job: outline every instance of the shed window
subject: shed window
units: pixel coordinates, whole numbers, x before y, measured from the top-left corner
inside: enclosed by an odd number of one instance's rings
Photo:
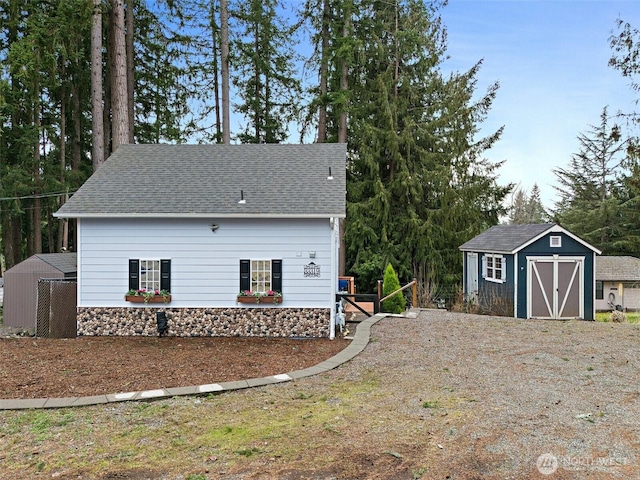
[[[502,255],[490,254],[485,254],[483,258],[483,270],[485,280],[501,283],[505,281],[506,275],[506,265],[504,257]]]
[[[282,292],[282,260],[269,260],[247,259],[245,260],[240,260],[240,291],[244,291],[249,290],[255,293],[266,293],[270,291]]]
[[[596,299],[598,300],[602,300],[604,297],[604,288],[603,281],[596,281]]]
[[[562,237],[560,236],[551,236],[550,239],[550,247],[555,248],[561,248],[562,244]]]

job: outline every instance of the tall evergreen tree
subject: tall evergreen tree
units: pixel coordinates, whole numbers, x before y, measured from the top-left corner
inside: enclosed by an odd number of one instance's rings
[[[616,69],[625,77],[631,80],[631,88],[635,91],[640,93],[640,31],[629,23],[619,18],[616,23],[618,29],[617,33],[613,33],[609,39],[612,50],[612,55],[609,61],[609,65]],[[640,112],[636,111],[626,111],[620,113],[618,116],[623,118],[629,130],[629,139],[627,146],[629,153],[636,156],[640,155],[640,142],[637,128],[640,124]]]
[[[229,60],[229,23],[228,0],[221,0],[220,13],[220,23],[221,45],[220,53],[221,67],[222,105],[222,121],[223,143],[228,145],[231,141],[230,122],[230,83]]]
[[[236,4],[235,15],[238,25],[234,46],[235,52],[232,57],[232,64],[237,72],[233,79],[239,99],[237,111],[245,116],[246,123],[238,137],[242,143],[279,143],[287,139],[289,123],[298,119],[298,104],[301,92],[300,80],[296,75],[294,61],[296,57],[292,47],[295,36],[295,29],[284,22],[284,18],[277,10],[282,7],[277,0],[250,0]]]
[[[105,160],[105,148],[103,114],[103,69],[102,46],[102,25],[103,7],[102,0],[93,0],[91,32],[91,87],[92,117],[92,158],[94,171],[98,170]]]
[[[529,223],[542,223],[548,221],[548,215],[542,203],[541,198],[540,190],[538,185],[534,182],[529,199],[527,205],[527,214]]]
[[[538,185],[534,184],[530,195],[527,194],[526,190],[520,187],[516,188],[512,196],[511,204],[509,208],[509,224],[527,224],[542,223],[548,221],[548,216],[542,204],[540,197],[540,191]]]
[[[193,41],[192,35],[180,34],[180,29],[187,28],[181,20],[184,6],[176,2],[167,2],[167,6],[156,5],[154,10],[148,9],[144,1],[135,8],[134,62],[135,66],[134,98],[135,140],[140,143],[183,142],[188,136],[182,123],[189,113],[189,103],[194,87],[189,81],[189,60],[199,52],[188,49]]]
[[[124,5],[123,0],[108,0],[109,8],[109,31],[110,39],[108,51],[108,57],[110,61],[111,112],[112,124],[112,151],[117,150],[118,146],[129,142],[129,120],[128,93],[125,30]]]
[[[67,233],[66,223],[55,221],[52,216],[66,196],[77,188],[91,172],[91,144],[91,131],[91,40],[92,15],[95,10],[95,27],[102,26],[103,2],[72,0],[61,2],[40,2],[33,0],[12,0],[0,3],[0,85],[4,102],[0,107],[0,199],[0,216],[2,235],[2,251],[9,267],[38,251],[58,251],[75,232]],[[178,97],[176,92],[183,92],[184,77],[180,77],[181,69],[171,70],[181,57],[175,44],[185,44],[184,37],[163,37],[164,43],[148,40],[144,31],[139,30],[136,42],[139,58],[136,62],[140,89],[136,96],[140,137],[151,140],[175,140],[179,138],[180,106],[187,104],[186,96]],[[166,17],[146,16],[141,6],[141,27],[152,25],[166,25]],[[106,66],[99,52],[105,43],[96,27],[97,66]],[[108,113],[111,92],[95,91],[95,99],[99,104],[104,98]],[[145,125],[157,121],[153,134],[145,137]],[[155,82],[150,96],[142,86]],[[160,122],[149,111],[162,112]],[[157,105],[155,110],[145,109],[148,104]],[[124,138],[128,141],[130,133],[126,128]],[[110,139],[110,127],[104,136]],[[103,86],[108,90],[110,82],[106,81]],[[127,116],[128,101],[123,110]]]
[[[417,0],[389,2],[371,1],[361,3],[352,29],[359,46],[354,56],[358,61],[352,70],[349,82],[352,106],[349,110],[349,175],[346,231],[347,251],[347,269],[359,276],[359,284],[366,289],[372,288],[387,262],[397,265],[398,276],[405,281],[414,277],[423,285],[432,284],[451,291],[461,280],[461,265],[457,246],[496,222],[504,210],[500,203],[511,187],[499,187],[496,183],[498,165],[482,159],[482,153],[500,137],[501,129],[488,137],[477,139],[478,125],[485,117],[499,87],[493,84],[479,100],[473,100],[479,63],[467,72],[443,76],[438,67],[445,56],[445,33],[436,12],[440,5],[429,5]]]
[[[580,151],[572,157],[568,167],[554,169],[559,185],[556,189],[559,195],[559,200],[556,204],[555,219],[563,226],[609,255],[625,253],[615,246],[623,234],[623,224],[621,220],[621,192],[625,170],[626,151],[625,143],[621,138],[619,127],[615,125],[610,126],[607,110],[605,107],[600,116],[600,124],[592,127],[588,133],[579,135]]]

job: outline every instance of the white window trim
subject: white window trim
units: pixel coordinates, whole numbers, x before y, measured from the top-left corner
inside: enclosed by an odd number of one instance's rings
[[[505,257],[500,254],[491,254],[485,253],[482,258],[483,278],[487,281],[498,283],[504,283],[506,280],[506,264]],[[496,278],[496,270],[495,266],[491,267],[492,272],[492,276],[489,276],[489,272],[488,261],[489,258],[493,260],[493,264],[495,265],[495,260],[500,259],[501,268],[497,270],[501,272],[500,278]]]
[[[249,284],[251,288],[254,293],[262,293],[266,294],[267,292],[272,290],[273,282],[272,262],[271,259],[250,259],[250,271]],[[255,283],[261,283],[265,285],[264,290],[259,290],[258,287],[254,290],[254,274],[259,272],[254,270],[254,262],[260,262],[269,267],[261,270],[261,272],[267,274],[269,280],[263,279],[262,281],[256,280]],[[266,284],[269,284],[267,289]]]
[[[553,248],[561,248],[562,246],[562,237],[558,235],[559,236],[550,236],[550,247]]]

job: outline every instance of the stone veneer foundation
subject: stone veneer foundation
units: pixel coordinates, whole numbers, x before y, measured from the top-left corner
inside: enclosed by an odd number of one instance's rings
[[[79,307],[77,314],[77,336],[158,336],[157,327],[156,312],[165,311],[169,329],[166,335],[183,337],[198,336],[222,336],[231,337],[235,336],[286,337],[329,337],[330,309],[313,308],[170,308],[149,306],[140,308],[120,307]]]

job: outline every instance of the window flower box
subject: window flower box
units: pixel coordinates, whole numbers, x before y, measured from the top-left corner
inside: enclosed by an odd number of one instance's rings
[[[169,303],[171,300],[171,295],[169,291],[163,290],[148,291],[144,290],[129,290],[125,296],[125,300],[132,303]]]
[[[238,294],[236,299],[237,303],[254,304],[277,304],[282,303],[283,297],[281,293],[277,292],[271,291],[264,293],[248,291],[243,291]]]

